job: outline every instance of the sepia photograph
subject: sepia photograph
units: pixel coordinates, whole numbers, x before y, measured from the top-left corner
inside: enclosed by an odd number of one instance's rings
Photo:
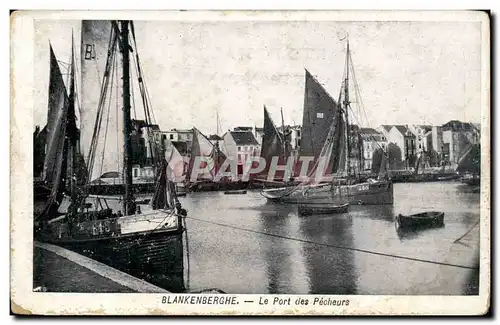
[[[195,307],[198,314],[353,314],[480,314],[488,311],[490,295],[490,84],[489,15],[480,11],[432,12],[193,11],[152,13],[114,12],[18,12],[11,19],[12,54],[11,61],[14,98],[12,105],[11,154],[21,162],[11,168],[11,241],[12,245],[11,302],[19,314],[90,314],[106,303],[100,312],[112,314],[191,314]],[[143,310],[137,293],[147,294]],[[27,94],[31,99],[22,102],[20,94]],[[71,299],[84,299],[67,307]]]

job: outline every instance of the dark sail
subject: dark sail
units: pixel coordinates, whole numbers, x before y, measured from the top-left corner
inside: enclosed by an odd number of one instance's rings
[[[301,143],[299,155],[302,157],[313,157],[316,162],[322,150],[337,112],[340,108],[338,104],[333,99],[319,82],[305,69],[305,86],[304,105],[302,131]],[[308,174],[312,171],[314,164],[310,162],[308,170]],[[337,135],[341,130],[336,130]],[[297,166],[299,169],[301,166]]]
[[[226,156],[211,143],[209,139],[198,130],[199,129],[193,128],[193,140],[191,153],[191,157],[188,168],[188,173],[187,177],[190,179],[197,157],[203,157],[208,161],[203,161],[199,160],[201,166],[196,166],[199,168],[204,168],[208,166],[209,172],[204,174],[198,175],[198,180],[213,180],[219,171],[220,168],[226,159]]]
[[[176,199],[175,192],[175,185],[172,181],[168,179],[167,174],[167,163],[168,162],[164,161],[161,170],[160,174],[156,183],[156,187],[152,199],[151,204],[153,209],[171,209],[175,208]]]
[[[265,106],[264,107],[264,121],[262,143],[260,157],[263,158],[266,163],[264,170],[259,174],[259,178],[267,178],[269,170],[273,157],[278,157],[278,165],[286,165],[286,160],[284,146],[283,136],[277,129]],[[278,170],[275,175],[275,179],[283,179],[284,175],[284,171]]]
[[[58,202],[62,199],[62,194],[65,185],[63,180],[66,175],[68,141],[66,141],[66,135],[68,120],[68,116],[69,100],[58,63],[52,48],[50,46],[50,77],[48,107],[48,115],[46,131],[46,151],[43,172],[43,181],[48,185],[51,190],[50,196],[41,215],[46,215],[58,206]]]

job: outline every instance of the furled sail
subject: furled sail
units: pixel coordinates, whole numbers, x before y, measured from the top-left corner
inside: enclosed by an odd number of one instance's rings
[[[327,138],[330,129],[339,106],[332,98],[324,88],[310,73],[306,68],[305,73],[305,91],[302,130],[301,144],[299,154],[302,157],[314,157],[314,161],[317,161]],[[308,170],[308,175],[311,171],[314,164],[310,164]]]
[[[116,53],[118,45],[117,36],[111,21],[85,20],[82,23],[81,50],[81,148],[87,164],[88,169],[92,171],[89,181],[93,180],[105,172],[116,171],[120,172],[120,168],[123,164],[123,145],[122,88],[122,76],[121,61]],[[89,155],[91,146],[95,156],[93,161]],[[101,122],[96,123],[100,114]]]
[[[50,75],[48,105],[48,116],[46,130],[46,149],[43,170],[43,181],[47,184],[51,191],[50,196],[40,216],[49,214],[52,209],[58,206],[58,202],[62,199],[62,193],[65,185],[63,180],[66,176],[67,156],[67,148],[66,133],[68,121],[68,111],[69,101],[66,89],[60,69],[52,47],[50,47]]]
[[[198,175],[197,180],[213,180],[218,173],[219,169],[226,159],[226,156],[219,150],[217,150],[207,137],[201,133],[197,128],[193,128],[193,140],[191,153],[191,157],[188,170],[189,171],[187,177],[190,178],[194,167],[201,168],[208,168],[208,172],[203,173]],[[195,164],[199,164],[199,166],[195,166]]]
[[[177,201],[175,191],[175,184],[168,178],[167,165],[169,164],[165,160],[161,169],[160,174],[157,179],[155,191],[152,198],[151,205],[153,209],[171,209],[175,208]]]

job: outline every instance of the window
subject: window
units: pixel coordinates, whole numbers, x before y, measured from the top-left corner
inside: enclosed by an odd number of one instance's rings
[[[458,151],[458,145],[457,144],[453,144],[453,149],[454,151]]]
[[[165,140],[166,139],[166,135],[162,135],[162,139]]]
[[[169,137],[171,141],[172,140],[174,139],[174,135],[172,134],[171,133]]]
[[[241,151],[241,147],[239,145],[237,148],[238,151]]]
[[[134,177],[138,177],[138,169],[134,169]]]

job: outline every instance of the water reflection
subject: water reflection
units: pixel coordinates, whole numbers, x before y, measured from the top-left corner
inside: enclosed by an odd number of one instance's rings
[[[446,225],[440,226],[421,226],[417,228],[402,228],[398,227],[396,221],[395,223],[396,233],[401,241],[415,239],[422,235],[424,235],[425,232],[432,231],[432,229],[440,228],[444,228],[445,226]]]
[[[350,207],[350,212],[353,217],[384,221],[391,223],[394,221],[394,209],[393,205],[365,206],[367,205],[354,205]]]
[[[289,238],[295,238],[298,230],[298,224],[293,205],[266,204],[262,205],[259,213],[260,225],[260,230],[265,233],[278,235],[279,237],[270,236],[268,244],[263,247],[266,272],[267,291],[272,294],[283,293],[308,293],[308,281],[304,281],[306,274],[304,265],[302,243]]]
[[[307,244],[304,245],[304,253],[309,276],[310,286],[310,293],[323,294],[356,294],[356,288],[357,272],[354,262],[354,252],[345,247],[353,247],[352,218],[348,212],[343,214],[321,215],[314,215],[300,219],[300,230],[304,237],[312,241],[318,242],[325,245]],[[333,246],[345,248],[334,248]]]

